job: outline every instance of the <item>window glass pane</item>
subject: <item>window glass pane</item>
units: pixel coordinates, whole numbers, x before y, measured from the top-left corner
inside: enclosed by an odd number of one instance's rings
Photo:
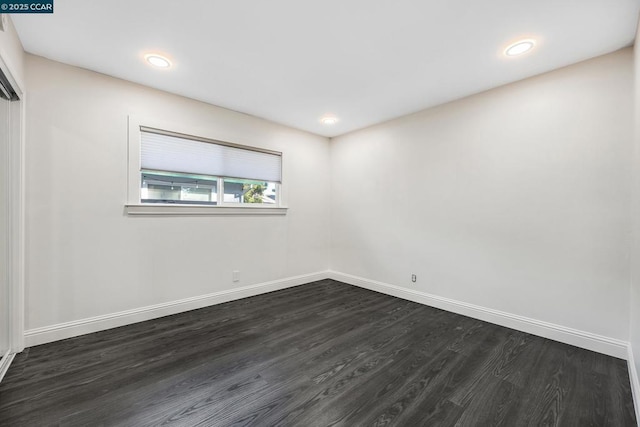
[[[191,204],[200,204],[217,205],[217,178],[212,176],[194,175],[162,172],[156,171],[142,171],[141,176],[141,201],[144,203],[168,203]]]
[[[262,204],[276,204],[277,198],[277,186],[275,182],[256,181],[250,180],[232,179],[224,178],[224,193],[223,200],[225,203]]]

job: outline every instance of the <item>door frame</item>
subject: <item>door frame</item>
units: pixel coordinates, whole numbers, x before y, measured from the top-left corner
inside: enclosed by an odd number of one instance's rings
[[[14,68],[6,60],[6,56],[0,49],[0,68],[18,96],[19,100],[10,102],[10,132],[5,163],[8,181],[7,185],[8,219],[8,256],[7,275],[9,283],[9,350],[11,354],[20,353],[24,348],[24,327],[25,305],[24,301],[25,275],[25,195],[24,187],[25,181],[24,171],[25,147],[25,92],[24,87],[15,77]]]

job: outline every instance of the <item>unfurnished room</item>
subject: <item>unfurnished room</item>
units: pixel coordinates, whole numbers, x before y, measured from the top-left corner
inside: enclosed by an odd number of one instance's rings
[[[334,1],[0,0],[0,426],[262,426],[598,426],[639,426],[640,405],[640,52],[637,48],[640,0]]]

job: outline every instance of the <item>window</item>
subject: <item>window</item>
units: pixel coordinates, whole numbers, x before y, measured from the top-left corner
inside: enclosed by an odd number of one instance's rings
[[[282,160],[282,153],[245,146],[156,129],[150,127],[140,126],[133,130],[140,137],[136,152],[132,151],[132,144],[130,140],[130,182],[137,186],[134,198],[130,197],[128,208],[139,208],[143,206],[160,208],[170,206],[178,207],[189,206],[196,207],[257,208],[277,208],[281,207],[280,196]],[[128,213],[139,213],[132,209],[128,209]],[[145,213],[155,213],[146,208]],[[234,209],[224,209],[228,213]],[[208,212],[219,213],[213,210]]]
[[[158,171],[141,169],[141,203],[170,203],[216,205],[217,203],[217,180],[215,177]]]
[[[248,203],[273,204],[277,204],[277,187],[275,183],[271,182],[264,182],[247,180],[231,179],[223,179],[224,189],[223,202],[228,203]]]

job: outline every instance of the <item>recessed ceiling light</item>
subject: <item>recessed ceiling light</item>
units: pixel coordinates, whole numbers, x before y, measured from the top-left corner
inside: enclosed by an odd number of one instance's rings
[[[157,54],[148,54],[146,55],[145,56],[145,60],[150,64],[156,67],[161,68],[168,68],[171,66],[171,62],[165,57]]]
[[[336,117],[332,115],[324,115],[320,120],[322,124],[328,125],[332,125],[337,123],[338,121],[337,117]]]
[[[510,56],[517,56],[525,53],[531,50],[535,45],[535,40],[531,39],[524,39],[526,40],[521,40],[515,43],[510,45],[505,51],[505,55]]]

